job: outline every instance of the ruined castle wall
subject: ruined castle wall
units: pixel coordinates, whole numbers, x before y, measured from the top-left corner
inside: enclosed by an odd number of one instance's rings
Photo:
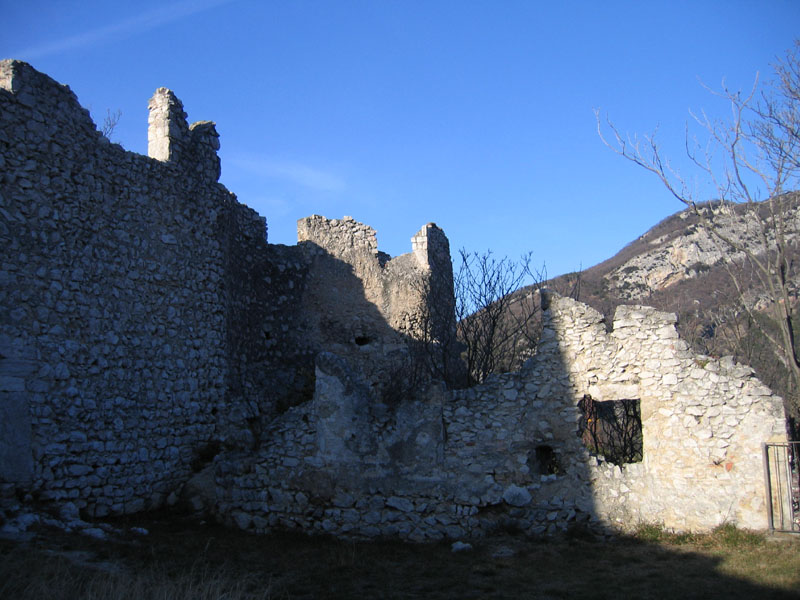
[[[590,522],[617,530],[631,529],[644,521],[682,530],[706,530],[726,521],[754,529],[766,526],[760,442],[785,440],[782,404],[745,367],[694,355],[677,336],[674,316],[643,307],[620,307],[612,334],[607,333],[600,314],[586,305],[555,297],[550,304],[539,352],[520,372],[492,376],[481,386],[449,393],[433,386],[424,400],[408,401],[396,407],[367,402],[357,377],[336,357],[324,356],[317,363],[317,388],[313,401],[292,409],[272,424],[268,443],[246,461],[219,462],[219,513],[229,522],[261,532],[278,526],[365,537],[398,536],[414,540],[483,535],[499,528],[512,528],[535,534],[566,529],[573,523]],[[618,466],[591,455],[579,438],[579,400],[589,392],[598,400],[641,400],[644,461]]]
[[[247,370],[248,406],[254,444],[263,436],[262,430],[265,424],[288,407],[309,400],[313,394],[314,382],[313,356],[319,351],[314,333],[304,312],[304,299],[308,281],[311,258],[304,248],[295,246],[269,245],[253,257],[252,264],[238,265],[236,277],[261,290],[253,296],[257,300],[250,303],[250,309],[242,312],[238,323],[232,324],[231,330],[239,338],[248,340],[249,347],[255,350],[241,357],[241,365]]]
[[[308,258],[308,275],[302,298],[303,330],[307,338],[313,339],[318,350],[330,351],[346,358],[363,375],[378,397],[386,388],[398,388],[410,369],[410,343],[423,336],[422,322],[434,332],[454,329],[452,269],[447,238],[435,224],[427,224],[412,239],[412,252],[393,258],[379,252],[375,230],[349,217],[334,219],[313,215],[298,221],[298,245]],[[432,287],[439,296],[427,293]]]
[[[525,371],[493,376],[480,386],[451,393],[434,384],[421,400],[408,399],[395,407],[368,401],[364,385],[341,358],[324,354],[317,360],[316,391],[313,401],[293,408],[272,423],[265,446],[249,456],[218,462],[218,513],[231,524],[261,532],[277,527],[364,537],[395,536],[417,541],[485,535],[502,528],[537,534],[564,529],[571,523],[595,519],[589,464],[591,460],[576,435],[578,415],[557,353],[540,355]]]
[[[593,473],[597,510],[612,522],[622,525],[650,520],[681,530],[705,529],[729,521],[745,527],[764,528],[766,511],[761,446],[763,442],[786,441],[785,416],[780,399],[756,378],[752,369],[732,362],[695,355],[677,335],[675,316],[645,306],[619,307],[614,317],[614,330],[610,335],[591,333],[588,345],[564,334],[560,343],[576,398],[588,392],[596,400],[640,399],[643,436],[643,462],[619,467],[607,466]],[[564,332],[576,319],[576,311],[583,313],[583,322],[598,323],[600,315],[562,298],[556,311]]]
[[[347,348],[358,338],[375,341],[390,337],[393,331],[381,310],[381,281],[383,270],[378,251],[375,230],[348,217],[341,219],[329,219],[316,215],[298,220],[298,245],[308,248],[310,263],[309,285],[304,300],[306,315],[315,321],[311,329],[318,331],[320,343],[330,350],[347,353]]]
[[[452,267],[448,240],[442,230],[432,223],[427,224],[411,238],[412,251],[394,258],[379,252],[375,230],[349,217],[334,219],[313,215],[298,221],[298,243],[312,245],[324,250],[326,256],[340,263],[355,276],[356,292],[376,307],[381,318],[390,328],[413,335],[413,327],[409,324],[419,320],[419,314],[425,311],[426,293],[432,288],[436,299],[453,297]],[[449,324],[452,319],[437,315],[439,319]],[[444,310],[449,316],[452,311]],[[336,293],[341,293],[337,286]]]
[[[225,410],[217,414],[216,440],[225,440],[227,446],[248,446],[253,444],[252,434],[258,430],[254,422],[274,413],[274,406],[264,394],[270,387],[265,366],[270,363],[271,352],[264,329],[266,319],[275,309],[274,289],[268,275],[269,262],[265,219],[247,207],[234,202],[218,218],[218,236],[223,254],[223,277],[220,281],[225,308],[224,345],[226,349]]]
[[[439,339],[452,332],[452,275],[447,237],[432,223],[413,236],[411,252],[393,259],[379,252],[374,230],[347,217],[333,220],[314,216],[299,222],[297,247],[267,245],[265,221],[219,184],[218,138],[213,122],[186,123],[181,102],[168,90],[158,89],[150,102],[149,158],[127,152],[103,137],[69,90],[21,62],[1,61],[0,66],[0,312],[0,484],[20,487],[43,500],[72,501],[90,516],[131,512],[159,505],[221,447],[214,464],[218,489],[217,513],[225,520],[260,532],[275,527],[367,536],[391,535],[417,540],[483,535],[500,527],[542,534],[586,520],[623,529],[648,521],[679,529],[707,529],[723,521],[763,528],[765,512],[760,442],[785,440],[783,406],[744,366],[692,354],[676,334],[674,317],[645,307],[619,307],[611,334],[593,309],[568,299],[552,298],[537,354],[518,372],[493,376],[477,388],[448,392],[434,384],[410,398],[401,385],[411,342],[423,334]],[[579,436],[579,401],[588,394],[597,401],[639,400],[644,443],[642,462],[617,467],[589,454]]]
[[[264,240],[263,221],[216,182],[218,163],[208,158],[216,143],[216,132],[207,124],[189,130],[183,162],[166,162],[131,153],[104,139],[70,90],[18,61],[0,63],[0,243],[4,250],[0,273],[0,403],[4,428],[16,431],[15,437],[0,439],[0,480],[21,485],[43,500],[71,500],[91,514],[123,513],[157,505],[189,475],[196,452],[217,435],[217,413],[227,413],[229,380],[238,376],[232,368],[227,325],[249,306],[229,306],[229,266],[247,258],[240,250],[243,237]]]
[[[411,239],[412,252],[396,257],[387,263],[383,295],[385,309],[394,327],[415,338],[428,337],[438,340],[451,337],[455,326],[454,318],[455,314],[452,265],[449,242],[443,231],[432,222],[421,228]]]
[[[513,373],[491,377],[483,386],[451,393],[433,386],[423,400],[410,400],[394,407],[368,402],[363,387],[342,361],[331,355],[321,357],[317,365],[317,390],[313,401],[294,408],[274,422],[267,438],[272,441],[252,456],[218,463],[218,510],[227,522],[260,532],[286,527],[339,535],[396,536],[416,541],[484,535],[497,531],[514,529],[533,534],[552,532],[595,518],[588,456],[575,434],[578,416],[565,393],[567,386],[556,378],[543,385],[531,381],[529,374]],[[558,474],[551,473],[553,463],[558,462]],[[542,456],[547,448],[553,450],[552,456]]]

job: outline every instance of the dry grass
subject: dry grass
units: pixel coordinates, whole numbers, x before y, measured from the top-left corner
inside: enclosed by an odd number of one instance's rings
[[[353,542],[285,534],[257,537],[215,526],[195,524],[170,518],[137,523],[150,529],[150,536],[110,543],[56,532],[24,544],[0,541],[0,597],[19,599],[223,599],[227,600],[289,598],[632,598],[800,598],[800,543],[767,541],[764,537],[725,526],[710,535],[672,535],[651,527],[642,527],[636,536],[601,542],[579,533],[560,539],[531,540],[515,537],[494,538],[477,542],[473,551],[453,554],[448,544],[412,545],[393,542]],[[513,556],[496,556],[500,548],[513,552]]]

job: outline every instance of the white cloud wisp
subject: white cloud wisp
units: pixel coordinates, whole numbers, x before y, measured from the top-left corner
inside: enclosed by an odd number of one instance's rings
[[[169,23],[235,0],[204,0],[199,2],[195,0],[183,0],[121,21],[48,43],[22,49],[10,55],[25,60],[32,60],[59,53],[63,53],[80,48],[88,47],[126,38],[152,30]]]

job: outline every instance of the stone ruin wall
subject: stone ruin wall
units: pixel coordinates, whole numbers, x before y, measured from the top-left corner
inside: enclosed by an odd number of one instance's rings
[[[535,533],[558,530],[584,520],[622,528],[646,520],[681,529],[706,529],[725,520],[760,529],[765,525],[760,442],[785,440],[781,403],[745,367],[693,355],[675,333],[673,317],[642,307],[620,307],[610,334],[592,309],[565,299],[553,299],[539,352],[520,372],[494,376],[480,387],[450,392],[431,384],[421,398],[388,405],[374,389],[394,350],[400,352],[419,326],[420,285],[441,291],[453,286],[447,237],[431,223],[412,238],[412,253],[392,259],[378,252],[374,230],[351,219],[330,220],[315,216],[300,221],[298,246],[268,245],[265,221],[219,184],[218,138],[211,122],[187,125],[181,102],[162,87],[151,99],[149,158],[128,152],[101,136],[70,90],[18,61],[1,61],[0,74],[0,240],[5,250],[0,272],[0,489],[23,488],[41,501],[72,502],[89,516],[134,512],[163,504],[212,456],[218,491],[214,511],[224,520],[258,532],[280,527],[368,536],[393,535],[415,540],[481,535],[501,526]],[[644,462],[617,467],[589,456],[577,436],[577,401],[588,393],[598,400],[640,399],[644,442]],[[543,464],[543,448],[548,448],[559,469]]]
[[[6,492],[20,485],[42,501],[72,501],[89,516],[132,512],[160,505],[221,448],[243,451],[259,445],[265,424],[287,407],[311,397],[314,387],[314,355],[327,347],[351,355],[375,358],[387,343],[399,344],[403,337],[378,318],[380,312],[362,298],[368,276],[354,277],[352,267],[338,260],[338,271],[328,272],[337,245],[304,243],[293,247],[266,244],[266,221],[217,182],[220,172],[218,135],[212,122],[187,123],[183,105],[171,91],[160,87],[149,101],[148,157],[129,152],[106,140],[71,91],[21,61],[1,61],[0,78],[0,240],[6,251],[0,266],[0,460],[0,483]],[[338,314],[320,302],[337,286],[363,292],[355,311],[344,305]],[[350,333],[342,339],[320,333],[318,316],[332,314]],[[366,350],[354,343],[359,321],[370,321],[372,346]],[[346,257],[358,266],[376,254],[371,250],[363,256],[353,252]],[[393,286],[390,276],[381,275],[381,285]],[[319,218],[323,230],[333,221]]]
[[[131,512],[158,505],[190,475],[192,464],[203,445],[221,434],[222,419],[239,400],[231,394],[243,386],[227,327],[241,314],[259,312],[242,297],[231,298],[228,283],[232,264],[247,264],[247,245],[255,239],[264,244],[265,221],[216,182],[219,160],[208,155],[218,144],[212,123],[182,131],[183,156],[164,161],[127,152],[103,137],[70,90],[19,61],[1,61],[0,66],[0,240],[4,249],[0,278],[0,428],[0,480],[24,483],[40,500],[71,501],[91,515]],[[157,92],[150,105],[165,101],[182,113],[177,99]]]
[[[412,237],[412,252],[392,258],[378,250],[376,230],[349,217],[334,219],[313,215],[298,221],[298,247],[310,257],[300,320],[304,338],[314,340],[315,354],[322,350],[331,351],[345,358],[366,380],[376,398],[388,387],[397,385],[402,372],[409,367],[409,343],[423,336],[421,322],[428,318],[432,332],[455,330],[454,311],[431,311],[428,290],[435,289],[441,297],[453,299],[452,267],[448,241],[442,230],[432,223],[426,225]]]
[[[313,215],[298,221],[298,244],[294,246],[263,244],[249,247],[246,261],[230,265],[228,290],[236,290],[239,281],[249,282],[246,294],[252,294],[245,306],[259,306],[257,311],[239,310],[228,328],[231,343],[244,349],[238,363],[246,375],[238,379],[246,388],[247,403],[237,405],[233,420],[241,426],[233,428],[246,450],[257,446],[271,420],[289,407],[311,400],[315,386],[314,356],[325,350],[345,358],[366,382],[373,397],[381,397],[409,363],[409,342],[417,332],[409,325],[419,321],[418,315],[429,312],[421,290],[427,285],[443,287],[452,298],[452,269],[447,238],[435,224],[427,224],[412,239],[412,252],[392,258],[378,250],[375,230],[349,217],[334,219]],[[454,322],[451,313],[433,318],[439,329],[454,328]],[[232,299],[240,298],[243,294],[236,291],[230,294]],[[430,238],[434,240],[430,252],[425,242]]]
[[[417,332],[416,317],[421,311],[423,291],[431,287],[443,288],[441,295],[453,297],[452,267],[448,240],[442,230],[432,223],[427,224],[411,238],[412,252],[393,258],[378,250],[376,233],[374,229],[349,217],[334,219],[313,215],[298,221],[298,243],[319,247],[328,261],[328,270],[333,272],[332,263],[338,260],[346,270],[350,270],[357,280],[355,293],[358,297],[353,303],[365,300],[377,308],[380,320],[393,330],[412,336]],[[322,281],[342,278],[321,267],[319,277]],[[329,292],[327,297],[321,298],[323,305],[335,304]],[[443,325],[455,326],[452,320]]]
[[[677,334],[675,315],[640,306],[620,306],[615,313],[612,332],[607,334],[600,313],[580,304],[561,298],[553,312],[553,326],[548,333],[553,352],[558,351],[569,379],[573,403],[587,393],[598,400],[640,399],[643,441],[643,462],[592,471],[596,509],[614,525],[655,521],[680,530],[703,530],[728,521],[755,529],[764,528],[766,511],[761,446],[763,442],[786,442],[785,417],[781,400],[756,378],[752,369],[732,362],[694,354]]]
[[[552,298],[539,351],[519,372],[493,376],[476,388],[449,392],[433,386],[425,398],[393,407],[369,401],[363,386],[344,362],[332,355],[321,355],[317,362],[317,388],[313,401],[294,408],[270,424],[269,443],[250,456],[217,463],[218,509],[229,523],[264,533],[275,527],[370,537],[397,536],[416,541],[478,536],[509,528],[534,534],[564,530],[576,523],[591,523],[614,530],[629,529],[645,521],[680,530],[706,530],[726,521],[757,529],[765,527],[764,487],[761,463],[761,442],[786,440],[782,403],[743,366],[692,354],[676,333],[674,316],[646,307],[619,307],[612,332],[607,334],[599,312],[566,298]],[[578,401],[589,392],[598,400],[640,399],[643,425],[643,462],[617,466],[589,455],[578,436]]]

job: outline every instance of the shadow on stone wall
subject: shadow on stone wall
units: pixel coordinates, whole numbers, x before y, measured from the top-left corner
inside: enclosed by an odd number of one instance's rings
[[[331,220],[316,216],[303,220],[304,242],[293,248],[267,245],[264,220],[218,183],[217,137],[210,122],[187,126],[181,104],[165,90],[158,93],[154,131],[160,159],[131,154],[103,137],[70,90],[19,61],[0,61],[0,150],[4,205],[0,211],[0,240],[5,252],[0,278],[0,416],[6,420],[0,451],[0,479],[47,502],[70,502],[93,518],[161,506],[203,461],[216,460],[219,514],[243,528],[264,531],[279,527],[371,537],[389,535],[418,540],[482,535],[504,527],[534,534],[561,530],[588,520],[624,528],[637,521],[656,520],[677,528],[709,528],[726,520],[761,528],[764,505],[760,442],[785,440],[781,402],[743,366],[692,354],[677,337],[673,317],[646,307],[619,307],[611,334],[589,307],[565,299],[550,306],[537,355],[518,372],[494,375],[478,387],[450,392],[419,375],[412,345],[414,295],[407,284],[422,271],[439,271],[446,285],[450,244],[439,227],[428,223],[413,239],[412,252],[392,260],[378,253],[374,230],[351,219]],[[621,469],[590,457],[578,438],[578,401],[588,393],[597,401],[641,399],[644,461]],[[167,134],[171,118],[181,121],[179,145]]]
[[[410,341],[390,327],[376,307],[364,297],[362,283],[349,264],[334,258],[321,249],[309,246],[320,279],[308,281],[301,301],[311,319],[301,327],[324,341],[315,357],[314,398],[289,408],[266,425],[256,452],[223,456],[217,461],[217,510],[225,521],[260,533],[279,528],[369,537],[394,536],[417,541],[482,535],[511,530],[532,534],[551,533],[596,520],[587,463],[590,459],[578,436],[578,415],[566,369],[562,366],[558,343],[546,344],[521,372],[490,376],[483,385],[453,392],[432,381],[394,403],[386,403],[379,376],[394,364],[392,352],[404,353]],[[324,310],[319,301],[330,302],[332,287],[339,301]]]
[[[530,534],[553,533],[586,523],[599,530],[628,531],[643,523],[657,523],[680,530],[707,530],[726,522],[763,529],[766,510],[760,455],[760,442],[784,435],[781,402],[744,367],[694,356],[676,335],[674,317],[646,307],[620,307],[611,334],[594,309],[568,299],[553,298],[544,315],[544,326],[537,354],[518,372],[492,375],[480,386],[451,392],[434,383],[392,406],[372,397],[356,364],[333,352],[317,354],[314,399],[291,409],[270,424],[263,446],[245,462],[219,463],[220,512],[226,521],[261,532],[280,527],[367,537],[392,536],[415,540],[482,536],[498,530],[515,530]],[[590,454],[582,440],[580,401],[590,393],[600,401],[640,400],[642,419],[642,461],[618,466]],[[351,293],[357,296],[359,283],[353,280]]]
[[[0,478],[44,502],[72,502],[88,516],[129,513],[160,505],[189,475],[194,451],[214,436],[216,414],[223,405],[228,361],[224,336],[225,301],[222,280],[224,263],[219,236],[220,215],[239,206],[233,195],[211,178],[197,176],[198,162],[170,164],[132,153],[108,141],[98,130],[71,90],[19,61],[0,61],[0,241],[4,254],[0,275],[0,402],[11,408],[2,415],[23,440],[15,439],[12,448],[20,460],[0,464]]]

